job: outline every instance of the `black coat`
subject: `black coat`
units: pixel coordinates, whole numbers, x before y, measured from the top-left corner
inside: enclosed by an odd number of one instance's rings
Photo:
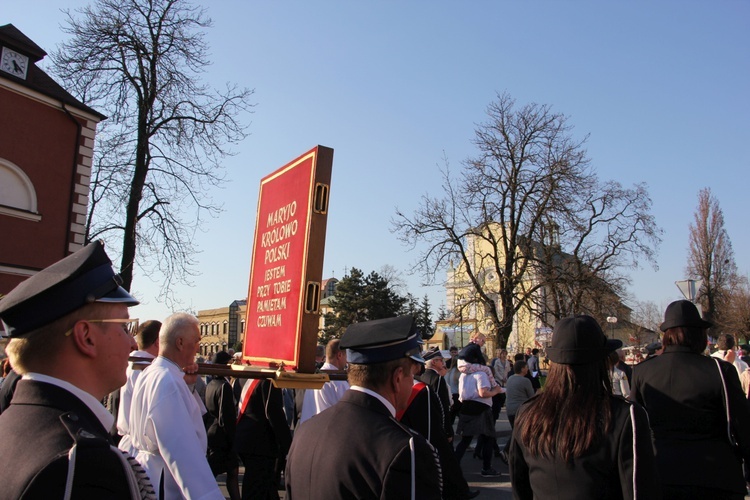
[[[209,449],[227,453],[232,451],[235,439],[237,416],[237,411],[234,402],[234,397],[231,384],[223,377],[215,376],[207,383],[205,402],[210,419],[209,426],[207,430],[207,441]]]
[[[76,455],[72,499],[131,499],[128,481],[133,471],[123,462],[122,453],[111,447],[113,443],[109,434],[95,415],[83,402],[68,391],[51,384],[26,380],[22,380],[18,383],[11,405],[0,417],[0,439],[6,463],[0,470],[0,499],[50,499],[63,498],[68,474],[68,453],[76,443]]]
[[[452,438],[454,434],[453,428],[450,422],[450,415],[451,393],[446,381],[434,370],[427,368],[423,374],[415,378],[429,385],[433,391],[438,397],[440,401],[443,417],[442,427],[447,438]]]
[[[453,448],[442,429],[443,421],[442,406],[439,399],[429,386],[424,386],[411,402],[400,418],[401,423],[418,432],[430,442],[437,451],[441,464],[443,483],[443,499],[448,500],[458,500],[468,497],[469,487],[461,469]]]
[[[0,389],[0,413],[4,412],[10,405],[11,400],[17,384],[21,377],[18,373],[13,370],[12,369],[4,380]]]
[[[283,409],[282,389],[274,387],[270,379],[266,379],[258,382],[253,389],[248,403],[236,426],[235,443],[235,451],[241,456],[248,455],[272,458],[283,458],[288,451],[291,441],[291,433]],[[251,384],[252,380],[246,383]]]
[[[722,383],[715,359],[695,353],[682,346],[667,346],[661,355],[642,362],[634,367],[631,398],[646,407],[653,433],[657,464],[663,483],[670,485],[697,486],[724,489],[740,493],[746,492],[740,456],[750,459],[750,413],[747,400],[743,394],[737,372],[732,364],[720,360],[720,366],[726,382],[733,431],[740,444],[738,454],[733,451],[728,438]]]
[[[656,468],[646,412],[641,406],[633,404],[618,396],[610,396],[610,406],[612,413],[611,430],[605,435],[602,443],[580,457],[574,459],[572,464],[567,464],[559,460],[529,455],[519,438],[519,425],[514,427],[509,451],[510,473],[514,499],[554,499],[559,500],[598,499],[604,500],[627,499],[638,499],[657,500],[661,498],[661,488]],[[533,398],[519,408],[516,420],[526,411],[534,411],[529,405]]]
[[[437,500],[441,498],[441,471],[438,457],[430,444],[421,436],[395,420],[382,402],[368,394],[350,388],[337,403],[304,423],[296,431],[288,458],[285,476],[287,500],[302,499],[312,500],[367,499],[399,500],[410,498],[412,472],[415,478],[416,498],[422,500]],[[413,439],[416,470],[412,471],[410,443]]]

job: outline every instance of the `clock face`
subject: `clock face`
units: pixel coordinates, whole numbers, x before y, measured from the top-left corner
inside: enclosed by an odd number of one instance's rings
[[[29,59],[28,57],[13,50],[3,46],[0,58],[0,69],[5,72],[20,78],[25,79],[27,74]]]

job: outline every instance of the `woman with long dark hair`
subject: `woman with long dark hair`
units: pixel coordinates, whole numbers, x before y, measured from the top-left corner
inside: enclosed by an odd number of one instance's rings
[[[631,499],[640,498],[657,499],[661,496],[656,474],[648,421],[643,408],[611,394],[608,354],[623,344],[618,340],[607,339],[595,319],[589,316],[578,316],[560,320],[555,326],[551,345],[546,352],[552,362],[544,389],[522,406],[516,417],[509,456],[514,499]]]

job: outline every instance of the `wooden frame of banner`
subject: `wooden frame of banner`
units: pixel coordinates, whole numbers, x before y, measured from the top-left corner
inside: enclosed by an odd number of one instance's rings
[[[259,193],[247,303],[247,312],[243,342],[243,360],[257,367],[277,368],[284,366],[295,370],[302,375],[315,372],[315,354],[320,316],[320,297],[333,153],[331,148],[318,146],[262,179]]]

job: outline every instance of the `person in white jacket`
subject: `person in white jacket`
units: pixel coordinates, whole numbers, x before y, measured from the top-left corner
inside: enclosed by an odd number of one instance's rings
[[[625,372],[619,369],[617,365],[620,359],[618,351],[614,351],[609,354],[609,373],[612,389],[612,394],[626,398],[629,398],[630,392],[630,386]]]
[[[205,411],[194,397],[192,387],[197,377],[197,365],[194,361],[200,342],[199,322],[194,316],[184,313],[176,313],[165,319],[160,332],[160,354],[138,378],[134,388],[130,411],[130,432],[132,444],[137,451],[136,458],[148,472],[156,491],[163,491],[165,500],[188,498],[192,500],[207,499],[224,500],[206,459],[207,441],[202,415]]]
[[[132,446],[128,424],[133,391],[136,380],[143,370],[134,368],[134,362],[130,362],[126,370],[127,382],[120,390],[120,402],[116,421],[118,434],[122,437],[118,445],[120,449],[132,456],[136,455],[136,451]],[[161,322],[154,320],[150,320],[140,324],[135,339],[139,349],[130,353],[130,358],[140,358],[148,363],[159,355],[159,344],[158,339]]]
[[[332,380],[325,383],[321,389],[317,390],[308,389],[305,393],[300,418],[300,424],[323,411],[336,403],[349,388],[349,383],[344,380]],[[326,362],[322,365],[321,370],[344,370],[347,364],[346,357],[346,349],[340,349],[339,345],[340,339],[332,339],[326,346]]]
[[[712,356],[724,360],[734,365],[740,378],[744,372],[748,370],[748,364],[743,361],[736,351],[735,338],[730,334],[723,333],[718,336],[716,347],[717,347],[717,351],[710,355]]]

